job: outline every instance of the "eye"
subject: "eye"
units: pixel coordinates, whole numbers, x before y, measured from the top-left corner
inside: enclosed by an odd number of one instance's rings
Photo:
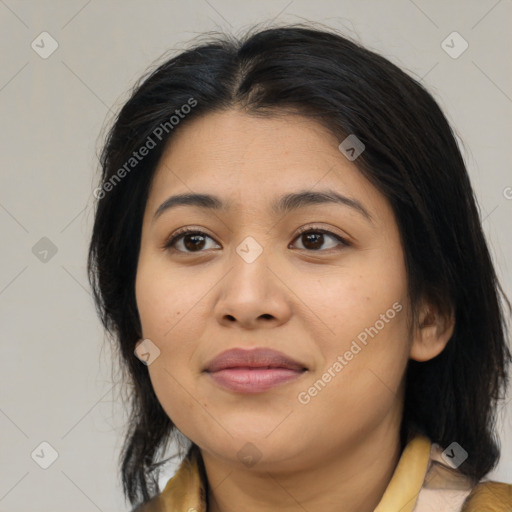
[[[322,228],[319,228],[312,226],[299,229],[299,236],[294,240],[305,240],[302,243],[303,247],[299,247],[299,249],[304,250],[314,251],[318,252],[321,247],[325,243],[326,237],[338,242],[337,245],[348,246],[348,242],[340,236]],[[327,249],[335,248],[337,244],[331,245]]]
[[[203,252],[204,249],[212,249],[212,247],[207,247],[207,239],[214,241],[213,238],[199,230],[188,228],[183,228],[174,233],[167,239],[162,248],[165,249],[172,249],[178,252],[186,253]],[[346,246],[350,245],[344,238],[327,230],[311,226],[299,229],[299,235],[293,240],[299,240],[303,239],[306,243],[302,242],[303,247],[299,247],[300,250],[314,251],[318,252],[329,238],[337,242],[324,249],[333,249],[337,245]],[[221,247],[216,244],[218,249]]]
[[[214,240],[208,235],[201,231],[188,228],[183,228],[171,236],[165,243],[163,247],[164,249],[168,249],[172,248],[177,251],[186,253],[201,252],[205,247],[207,245],[205,241],[207,239]],[[185,250],[182,250],[184,246]],[[205,248],[211,248],[210,246]],[[174,247],[175,245],[179,248]]]

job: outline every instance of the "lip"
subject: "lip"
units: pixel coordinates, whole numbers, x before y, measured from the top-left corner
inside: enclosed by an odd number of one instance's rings
[[[266,348],[243,349],[235,348],[223,352],[210,361],[205,368],[206,371],[211,373],[226,369],[235,368],[283,368],[291,370],[300,371],[307,369],[304,365],[281,352],[272,349]]]
[[[266,348],[258,348],[249,350],[237,348],[225,351],[210,361],[204,370],[216,383],[225,388],[232,391],[246,393],[255,393],[262,392],[299,377],[308,369],[301,363],[278,351]]]
[[[279,385],[302,376],[305,371],[299,371],[282,368],[272,368],[268,369],[256,368],[230,368],[207,374],[212,378],[215,383],[228,390],[240,393],[260,393]]]

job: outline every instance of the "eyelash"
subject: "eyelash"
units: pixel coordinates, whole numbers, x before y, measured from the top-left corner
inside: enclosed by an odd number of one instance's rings
[[[180,239],[189,234],[202,235],[213,240],[214,239],[202,231],[190,228],[182,228],[170,236],[163,244],[162,249],[171,249],[174,244]],[[302,235],[308,233],[319,233],[331,236],[340,242],[344,246],[351,246],[343,237],[322,228],[314,226],[308,226],[300,228],[294,239],[295,242]],[[321,250],[299,249],[299,250],[311,252],[329,252],[336,249],[331,248],[327,250]],[[204,252],[206,251],[182,251],[174,250],[177,252],[184,254],[191,254]]]

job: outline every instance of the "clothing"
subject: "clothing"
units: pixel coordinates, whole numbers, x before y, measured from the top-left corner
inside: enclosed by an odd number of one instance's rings
[[[473,488],[468,478],[458,471],[452,468],[443,460],[441,448],[426,437],[418,433],[405,447],[391,479],[379,503],[373,512],[512,512],[512,485],[496,482],[481,482]],[[161,494],[137,508],[134,512],[207,512],[206,503],[206,481],[199,450],[194,445],[181,464],[176,473],[168,482]]]

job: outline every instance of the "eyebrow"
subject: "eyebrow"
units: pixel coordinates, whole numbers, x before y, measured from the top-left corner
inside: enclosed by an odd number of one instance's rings
[[[330,189],[315,192],[306,190],[287,194],[280,197],[271,204],[271,211],[276,215],[283,215],[293,211],[313,205],[324,204],[337,204],[349,207],[358,212],[368,220],[373,223],[373,218],[360,202],[355,199],[344,196]],[[152,220],[154,221],[161,216],[163,212],[179,206],[192,206],[207,210],[224,211],[229,211],[232,201],[223,202],[221,198],[208,194],[202,194],[190,193],[171,196],[164,201],[157,209]]]

